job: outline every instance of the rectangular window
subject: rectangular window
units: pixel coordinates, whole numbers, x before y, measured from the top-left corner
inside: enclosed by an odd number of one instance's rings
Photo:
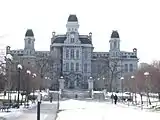
[[[71,71],[74,71],[74,63],[71,63]]]
[[[71,59],[74,59],[74,49],[71,49]]]
[[[125,64],[125,69],[124,67],[126,73],[127,71],[128,73],[128,64]]]
[[[79,50],[77,50],[76,53],[76,58],[79,59]]]
[[[133,64],[130,64],[129,68],[131,73],[132,71],[133,73]]]
[[[88,58],[88,54],[87,49],[84,53],[84,58],[87,59]]]
[[[69,71],[69,63],[66,63],[66,71]]]
[[[84,72],[87,72],[87,63],[85,63],[84,66]]]
[[[76,72],[79,71],[79,63],[76,63]]]
[[[66,53],[66,59],[69,59],[69,50],[67,48]]]

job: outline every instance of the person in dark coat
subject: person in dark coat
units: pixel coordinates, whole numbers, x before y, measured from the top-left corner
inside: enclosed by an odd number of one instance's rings
[[[118,97],[115,93],[114,97],[114,101],[116,105],[117,103]]]
[[[112,93],[111,98],[112,99],[114,99],[114,95]]]
[[[51,94],[50,99],[51,104],[53,99],[52,95]]]

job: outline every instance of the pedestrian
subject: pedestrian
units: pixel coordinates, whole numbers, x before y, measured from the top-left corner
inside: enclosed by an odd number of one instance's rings
[[[111,98],[112,99],[114,99],[114,95],[112,93]]]
[[[118,97],[115,93],[114,97],[114,101],[116,105],[117,103]]]
[[[77,93],[75,96],[76,100],[78,97]]]
[[[51,94],[50,99],[51,104],[53,99],[52,95]]]

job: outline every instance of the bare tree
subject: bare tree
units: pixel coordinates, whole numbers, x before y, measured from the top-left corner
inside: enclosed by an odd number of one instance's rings
[[[121,68],[119,69],[117,69],[121,66],[119,65],[120,59],[112,58],[110,60],[109,58],[109,62],[108,66],[110,74],[110,81],[109,86],[109,90],[112,91],[113,87],[113,80],[116,80],[118,75],[119,74],[122,72]]]
[[[46,56],[41,57],[43,56],[39,57],[36,59],[36,66],[37,70],[40,75],[41,81],[40,90],[45,87],[46,87],[44,83],[44,80],[45,76],[51,76],[51,74],[50,73],[53,66],[54,60],[50,57],[52,56],[48,56],[44,57]]]

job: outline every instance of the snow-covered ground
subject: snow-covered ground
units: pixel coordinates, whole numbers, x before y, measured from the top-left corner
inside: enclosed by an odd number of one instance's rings
[[[16,100],[18,96],[18,92],[12,91],[11,96],[11,100],[14,100],[16,97]],[[4,94],[5,93],[0,93],[0,99],[8,99],[8,94],[7,92],[5,97]],[[44,96],[49,94],[45,91],[41,91],[41,95]],[[38,95],[38,91],[35,91],[34,95]],[[19,96],[20,101],[22,98],[21,93]],[[25,96],[22,97],[25,99]],[[33,95],[33,93],[30,94]]]
[[[57,120],[109,120],[107,119],[114,120],[144,120],[142,119],[148,120],[152,120],[150,119],[156,120],[160,120],[160,113],[152,112],[147,112],[142,110],[130,108],[131,107],[124,107],[118,104],[116,105],[105,102],[97,102],[72,100],[69,100],[65,101],[61,101],[60,104],[60,112],[58,113]]]
[[[34,108],[32,107],[36,107],[36,103],[29,102],[29,106],[30,107],[26,108],[22,105],[22,107],[21,105],[19,109],[13,108],[9,109],[9,112],[0,112],[0,118],[7,118],[16,117],[20,116],[23,112],[24,110],[28,110]]]

